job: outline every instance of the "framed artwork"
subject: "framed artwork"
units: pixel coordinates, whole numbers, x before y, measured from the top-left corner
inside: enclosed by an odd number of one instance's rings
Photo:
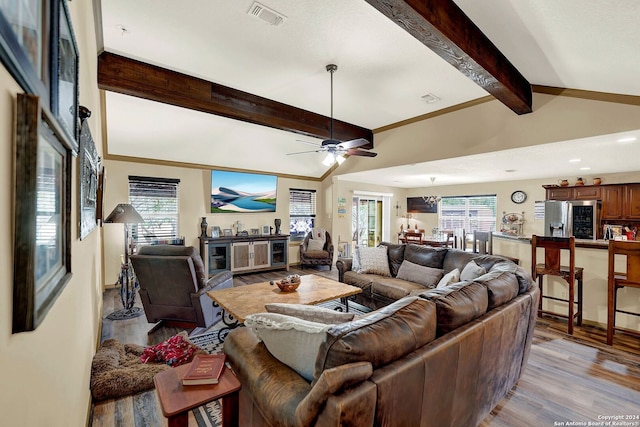
[[[79,233],[81,241],[96,227],[97,221],[97,196],[99,184],[98,185],[99,178],[98,173],[100,160],[89,127],[87,119],[91,113],[87,108],[81,106],[81,126],[79,156],[79,185],[80,193],[79,208],[80,228]]]
[[[104,186],[105,178],[104,180],[105,174],[104,166],[100,165],[99,169],[97,186],[96,203],[96,220],[101,225],[104,218],[103,207]]]
[[[265,235],[270,235],[270,226],[266,225],[263,225],[262,228],[262,234]]]
[[[71,148],[47,108],[42,108],[38,96],[19,94],[17,100],[15,186],[13,321],[13,333],[34,330],[42,321],[71,277],[71,196]]]
[[[256,228],[251,228],[250,233],[252,235],[260,235],[260,229]]]
[[[0,60],[25,92],[39,96],[41,104],[52,112],[58,127],[63,130],[61,137],[67,139],[73,155],[77,155],[79,135],[78,114],[78,97],[79,93],[78,78],[79,59],[77,46],[67,5],[67,0],[0,0]]]
[[[0,44],[0,57],[6,68],[22,88],[27,92],[39,95],[44,105],[50,106],[51,73],[50,62],[50,34],[47,30],[47,25],[50,13],[49,0],[18,0],[14,1],[0,1],[0,36],[3,40]]]
[[[217,238],[223,236],[223,233],[220,227],[218,226],[213,226],[212,229],[212,237]]]
[[[224,229],[223,232],[223,236],[233,236],[233,232],[232,229]]]
[[[407,213],[437,213],[438,204],[436,203],[430,204],[426,203],[422,197],[407,197]]]
[[[79,77],[78,70],[79,58],[78,49],[74,35],[66,0],[58,0],[58,31],[56,79],[54,81],[54,106],[53,110],[64,130],[76,145],[79,138],[78,120],[79,114]]]

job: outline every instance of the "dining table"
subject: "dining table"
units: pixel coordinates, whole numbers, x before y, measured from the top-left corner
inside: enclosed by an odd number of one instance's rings
[[[423,235],[420,241],[408,239],[408,243],[412,243],[430,246],[435,247],[448,247],[451,243],[448,236],[443,234],[438,234],[434,235]],[[399,234],[398,239],[399,243],[407,243],[407,239],[405,238],[404,234]]]

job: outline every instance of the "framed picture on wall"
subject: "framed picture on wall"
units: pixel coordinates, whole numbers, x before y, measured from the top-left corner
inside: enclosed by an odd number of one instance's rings
[[[54,110],[59,122],[74,142],[79,140],[79,136],[78,119],[79,115],[79,75],[78,71],[79,58],[78,49],[73,31],[69,12],[66,4],[66,0],[58,0],[58,16],[57,71],[54,90]]]
[[[97,152],[89,127],[87,120],[91,113],[86,107],[81,107],[81,126],[79,156],[79,171],[78,175],[79,179],[80,198],[79,202],[80,224],[79,236],[82,241],[97,225],[97,213],[100,159]]]
[[[434,203],[430,204],[425,202],[425,200],[421,197],[407,197],[407,213],[437,213],[438,203]]]
[[[41,104],[37,95],[18,94],[17,107],[15,188],[14,277],[12,333],[35,330],[42,321],[71,277],[71,147],[54,124],[55,120]]]

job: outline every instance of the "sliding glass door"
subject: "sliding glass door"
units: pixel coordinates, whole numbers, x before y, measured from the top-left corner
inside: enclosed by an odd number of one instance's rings
[[[355,246],[361,246],[376,247],[383,239],[383,202],[381,197],[361,196],[354,196],[352,206],[352,239]]]

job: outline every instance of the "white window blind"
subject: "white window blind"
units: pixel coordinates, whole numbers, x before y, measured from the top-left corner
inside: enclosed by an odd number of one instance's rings
[[[303,240],[307,233],[314,227],[316,212],[316,190],[296,189],[291,188],[289,192],[290,237],[291,241],[299,240]]]
[[[178,222],[179,218],[179,179],[133,176],[129,176],[129,201],[145,221],[140,224],[132,224],[131,234],[135,243],[152,243],[158,240],[174,239],[179,236]]]
[[[496,225],[496,195],[480,195],[476,196],[443,197],[440,203],[440,209],[439,226],[441,230],[450,230],[458,228],[464,228],[467,234],[477,231],[495,231]]]

